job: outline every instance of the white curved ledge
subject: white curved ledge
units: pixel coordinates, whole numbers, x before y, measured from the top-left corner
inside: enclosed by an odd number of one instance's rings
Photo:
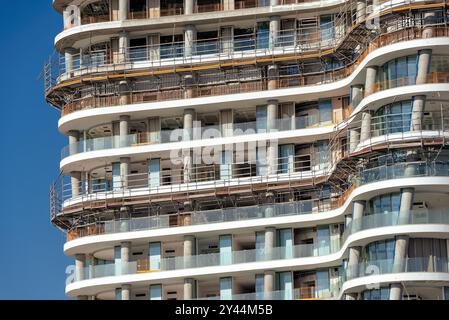
[[[389,235],[406,234],[419,237],[449,237],[449,225],[428,224],[416,225],[404,225],[383,227],[375,228],[357,232],[348,237],[341,250],[335,253],[323,256],[276,260],[245,263],[220,266],[215,266],[146,273],[99,278],[75,282],[66,286],[66,294],[70,296],[85,295],[95,295],[91,292],[86,292],[86,290],[93,290],[97,292],[115,288],[115,286],[125,283],[133,285],[149,285],[170,279],[171,281],[189,278],[201,279],[201,278],[213,275],[231,276],[238,273],[247,272],[254,272],[271,269],[280,270],[306,270],[318,267],[328,267],[337,265],[344,257],[349,244],[358,246],[375,241]]]
[[[422,189],[428,192],[449,192],[449,177],[416,177],[388,180],[388,185],[384,181],[367,184],[356,188],[348,197],[342,207],[323,213],[295,215],[279,217],[244,220],[187,226],[118,233],[83,237],[64,243],[64,255],[71,256],[80,253],[88,253],[95,252],[118,245],[124,241],[130,241],[141,240],[151,242],[156,242],[163,239],[170,239],[191,234],[196,234],[204,236],[222,233],[228,233],[254,231],[268,225],[278,227],[296,225],[304,227],[313,226],[323,223],[339,221],[345,214],[349,213],[352,208],[351,203],[356,200],[366,200],[376,195],[381,191],[387,193],[397,189],[412,186],[418,190]]]

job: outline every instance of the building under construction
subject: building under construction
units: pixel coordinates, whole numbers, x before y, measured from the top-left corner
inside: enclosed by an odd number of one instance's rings
[[[53,7],[63,15],[64,30],[55,37],[55,51],[45,65],[45,99],[61,113],[58,130],[68,137],[68,144],[61,152],[60,175],[50,190],[50,217],[53,224],[68,235],[63,252],[77,263],[73,279],[66,287],[66,295],[80,299],[159,300],[221,299],[225,300],[384,299],[449,299],[449,82],[449,5],[446,1],[402,0],[75,0],[53,0]]]

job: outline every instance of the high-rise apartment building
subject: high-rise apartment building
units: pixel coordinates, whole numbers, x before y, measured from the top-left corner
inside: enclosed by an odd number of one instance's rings
[[[447,1],[407,0],[53,0],[53,6],[63,17],[64,29],[55,39],[56,50],[45,66],[45,94],[47,102],[62,112],[58,130],[68,137],[68,146],[61,151],[60,176],[51,189],[51,222],[68,235],[63,253],[75,260],[74,272],[66,285],[66,295],[80,299],[162,300],[183,299],[449,299],[449,23],[449,7]]]

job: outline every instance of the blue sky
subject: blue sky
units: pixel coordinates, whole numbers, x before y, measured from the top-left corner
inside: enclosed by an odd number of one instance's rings
[[[1,148],[0,163],[2,182],[0,186],[0,216],[0,299],[65,299],[65,267],[73,262],[64,256],[62,250],[64,242],[63,234],[49,223],[49,186],[58,175],[60,150],[67,141],[57,130],[58,112],[47,105],[43,97],[43,83],[37,79],[42,70],[44,62],[53,51],[53,38],[62,28],[62,17],[52,9],[51,0],[23,0],[21,1],[2,1],[2,10],[0,10],[1,67],[2,75],[0,79],[0,120]]]

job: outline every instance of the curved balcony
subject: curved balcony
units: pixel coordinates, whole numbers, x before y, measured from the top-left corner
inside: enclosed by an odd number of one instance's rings
[[[101,278],[131,275],[157,274],[158,281],[179,276],[169,271],[178,271],[188,269],[199,269],[193,273],[202,275],[220,273],[223,266],[239,265],[234,272],[242,272],[246,270],[256,270],[266,268],[263,262],[276,261],[284,261],[289,265],[288,260],[300,259],[293,262],[296,269],[306,266],[327,264],[334,265],[341,263],[347,249],[353,240],[349,237],[365,230],[395,226],[418,225],[449,225],[449,216],[446,209],[439,210],[422,210],[412,211],[407,219],[400,219],[398,212],[367,216],[355,221],[351,228],[346,230],[345,235],[341,240],[341,246],[330,246],[329,242],[318,246],[310,245],[300,245],[288,247],[278,247],[268,251],[260,249],[201,255],[185,257],[143,259],[126,263],[114,263],[89,267],[81,270],[73,282],[81,282]],[[364,262],[356,266],[346,268],[346,272],[340,279],[340,287],[350,280],[369,275],[380,275],[389,273],[410,272],[448,272],[448,262],[447,258],[434,259],[408,258],[402,266],[393,265],[393,260]],[[336,297],[336,292],[325,291],[321,291],[321,296],[307,295],[307,298],[325,298]],[[434,232],[439,235],[440,230]],[[215,272],[214,267],[219,267]]]
[[[125,219],[117,221],[107,221],[78,226],[70,229],[67,235],[67,242],[83,237],[140,231],[172,228],[177,227],[202,225],[216,223],[243,221],[281,217],[322,213],[337,209],[346,204],[352,192],[358,187],[375,182],[414,177],[449,177],[449,163],[419,163],[401,163],[373,168],[362,171],[353,179],[353,187],[349,189],[339,197],[333,198],[326,197],[291,203],[284,203],[262,206],[246,207],[185,213],[178,216],[161,216]],[[70,189],[66,188],[64,193],[67,200],[59,202],[56,195],[52,198],[53,206],[53,219],[58,215],[71,212],[71,206],[88,207],[89,200],[81,200],[81,204],[71,204]],[[354,230],[363,230],[364,226],[378,225],[382,223],[395,223],[394,217],[378,216],[385,220],[369,222],[375,217],[368,217],[356,226],[350,228],[359,228]],[[110,198],[113,192],[108,192]],[[99,192],[105,196],[106,192]],[[339,214],[344,214],[344,209]]]
[[[293,83],[296,77],[296,81],[301,80],[300,85],[309,84],[317,79],[317,74],[322,74],[323,78],[321,81],[334,81],[345,77],[351,73],[356,65],[370,52],[376,48],[392,43],[400,41],[416,39],[420,38],[422,35],[422,29],[416,28],[407,28],[402,30],[379,35],[374,39],[367,39],[366,47],[360,55],[355,57],[356,59],[348,63],[344,68],[340,67],[330,69],[327,67],[323,70],[315,72],[309,76],[303,72],[299,73],[291,79],[286,79],[288,83]],[[62,79],[65,73],[63,72],[65,68],[59,68],[59,62],[58,62],[52,67],[58,67],[55,69],[51,67],[55,63],[50,64],[45,72],[46,76],[46,89],[47,95],[49,102],[56,102],[56,100],[52,100],[49,96],[53,90],[58,89],[58,90],[64,87],[64,83],[58,84],[54,83],[56,79]],[[434,36],[442,36],[447,35],[447,28],[443,26],[444,22],[437,22],[434,26]],[[175,93],[171,93],[169,97],[164,98],[164,94],[160,94],[162,100],[175,100],[183,97],[177,97]],[[300,47],[299,53],[304,54],[310,49],[310,42],[308,39],[306,42],[307,44],[305,48]],[[336,39],[339,39],[337,35],[332,37],[326,38],[323,43],[327,46]],[[198,57],[194,59],[194,56],[187,58],[189,64],[194,63],[201,63],[202,59],[198,60]],[[137,52],[137,56],[142,56],[143,53],[145,57],[149,55],[146,48],[142,54],[141,50]],[[71,79],[68,82],[68,86],[76,83],[81,83],[80,80],[76,80],[75,76],[75,80]],[[212,89],[204,90],[205,95],[213,95],[217,95],[217,93],[211,94]],[[98,69],[98,65],[93,67],[92,71],[97,70],[103,72],[107,71],[107,69]],[[139,76],[150,75],[153,73],[150,70],[148,74],[144,72],[138,72]],[[125,63],[117,67],[121,70],[116,70],[122,72],[124,71],[123,66],[127,67]],[[237,91],[239,92],[244,92],[249,89],[244,86]],[[314,45],[312,49],[316,52],[316,48],[320,48]],[[271,55],[275,52],[273,50],[269,50],[269,54]],[[129,62],[128,65],[132,67],[135,63]],[[252,43],[247,38],[244,43]],[[318,52],[328,52],[322,48]],[[289,42],[284,40],[279,43],[284,43]],[[288,53],[283,49],[281,49],[281,52]],[[253,43],[258,43],[258,41],[252,40]],[[275,61],[276,57],[272,58],[269,59]],[[282,81],[278,81],[280,82],[280,87],[282,87]],[[179,58],[182,62],[185,58]],[[76,108],[73,106],[68,108],[71,109]],[[287,35],[286,38],[290,37],[291,39],[291,35]],[[294,87],[300,84],[293,84]],[[329,47],[339,47],[334,45]],[[147,67],[151,67],[151,64],[146,66]],[[170,91],[173,91],[173,88],[170,88]],[[285,58],[281,58],[281,60],[285,60]],[[250,91],[254,91],[254,89],[250,89]],[[113,103],[110,105],[118,105]],[[230,57],[231,61],[234,58]],[[293,50],[298,51],[297,48]],[[261,89],[257,88],[256,91]],[[299,55],[298,58],[302,58]],[[307,80],[308,77],[311,80]],[[251,52],[251,56],[253,55]]]
[[[395,263],[394,259],[386,259],[382,260],[366,261],[354,266],[350,266],[346,268],[341,280],[341,290],[339,294],[340,299],[346,292],[356,292],[364,289],[368,286],[376,285],[380,287],[383,284],[389,284],[395,282],[407,283],[408,282],[422,282],[427,283],[431,281],[444,282],[449,282],[449,261],[447,257],[431,257],[418,257],[406,258],[399,263]]]
[[[333,125],[332,123],[321,124],[318,120],[318,116],[311,115],[293,118],[283,119],[277,119],[272,123],[273,129],[262,128],[260,123],[256,121],[243,123],[232,123],[232,129],[224,129],[219,125],[196,127],[192,129],[161,130],[155,137],[149,133],[142,133],[123,136],[109,136],[85,140],[64,147],[61,153],[61,160],[77,154],[96,151],[122,148],[137,147],[146,145],[175,143],[183,141],[192,141],[230,137],[244,136],[258,134],[272,134],[277,132],[324,127],[329,127]]]

